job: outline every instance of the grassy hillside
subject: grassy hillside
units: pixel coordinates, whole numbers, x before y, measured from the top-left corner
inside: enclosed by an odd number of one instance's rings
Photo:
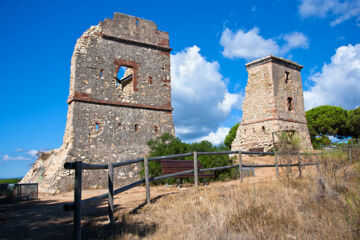
[[[115,229],[116,239],[267,239],[360,239],[360,170],[359,151],[353,151],[355,162],[350,166],[346,153],[333,153],[323,157],[321,169],[321,177],[285,178],[275,181],[259,182],[254,184],[234,182],[213,184],[208,187],[204,187],[196,194],[192,188],[177,194],[164,196],[155,203],[145,207],[138,213],[119,217],[122,224]],[[102,235],[103,230],[99,228],[99,235]]]
[[[19,182],[20,180],[21,182],[21,178],[11,178],[9,179],[0,179],[0,184],[7,184],[5,183],[10,184],[14,184]]]

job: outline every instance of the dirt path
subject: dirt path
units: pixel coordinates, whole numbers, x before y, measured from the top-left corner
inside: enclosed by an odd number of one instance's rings
[[[55,195],[40,194],[39,200],[12,204],[0,204],[0,239],[71,239],[72,235],[73,219],[73,212],[64,212],[63,207],[64,203],[73,201],[73,192],[69,192]],[[108,224],[107,215],[107,203],[105,199],[104,201],[90,204],[83,208],[82,219],[83,236],[88,239],[107,238],[97,230]],[[132,189],[120,194],[116,195],[114,200],[115,218],[128,214],[135,211],[145,203],[145,188],[141,186]],[[261,181],[276,180],[275,168],[261,168],[255,170],[255,177],[245,178],[243,183],[255,183]],[[151,186],[151,198],[154,199],[169,194],[173,194],[180,191],[193,191],[193,186],[178,188],[175,186]],[[274,162],[274,157],[263,157],[261,158],[252,158],[244,159],[244,164],[269,164]],[[106,192],[106,190],[87,190],[82,193],[83,199],[99,195]],[[302,172],[305,175],[316,175],[316,167],[310,167]],[[232,184],[235,180],[226,183],[222,182],[215,182],[210,184],[210,187],[220,184]],[[145,231],[149,231],[149,227],[144,226]],[[116,223],[121,225],[121,220]]]
[[[12,204],[0,204],[0,239],[71,239],[72,235],[73,212],[64,212],[63,207],[64,203],[73,201],[73,192],[54,195],[50,195],[40,194],[39,200]],[[115,217],[119,217],[123,214],[127,214],[144,204],[145,200],[145,187],[137,187],[115,196],[114,201],[115,213]],[[82,222],[84,234],[90,231],[86,226],[102,225],[108,223],[107,216],[107,203],[105,199],[104,201],[99,202],[88,205],[83,208],[83,218]],[[151,197],[155,198],[163,195],[175,193],[179,191],[184,191],[188,188],[178,188],[171,186],[167,188],[164,186],[151,187]],[[106,190],[87,190],[83,192],[83,199],[95,196],[106,192]]]

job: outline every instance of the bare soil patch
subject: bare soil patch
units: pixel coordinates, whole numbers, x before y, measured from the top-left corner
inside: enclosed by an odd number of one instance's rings
[[[62,207],[65,203],[73,201],[73,192],[64,193],[55,195],[39,194],[39,200],[7,204],[0,204],[0,239],[72,239],[73,212],[65,212]],[[82,222],[83,230],[83,234],[92,238],[97,238],[97,233],[91,230],[95,226],[108,224],[107,213],[107,203],[105,199],[104,201],[99,202],[88,205],[83,208],[83,218]],[[145,188],[141,186],[115,196],[114,200],[116,217],[132,212],[145,203]],[[156,198],[160,196],[186,190],[188,188],[181,188],[161,186],[156,186],[151,188],[151,194],[152,198]],[[89,198],[106,192],[106,190],[87,190],[83,192],[83,199]]]

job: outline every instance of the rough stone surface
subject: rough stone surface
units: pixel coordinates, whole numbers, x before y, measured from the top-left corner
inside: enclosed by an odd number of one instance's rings
[[[42,154],[21,182],[39,182],[39,192],[56,192],[67,191],[73,189],[74,172],[63,168],[64,162],[81,161],[88,163],[102,163],[123,161],[141,157],[147,154],[149,149],[146,144],[149,140],[165,132],[174,134],[174,127],[172,117],[170,75],[170,53],[168,33],[157,30],[157,26],[153,22],[124,14],[115,13],[113,19],[106,19],[97,26],[93,26],[84,33],[77,41],[71,62],[70,90],[68,102],[68,110],[66,128],[62,146],[58,149]],[[83,177],[83,189],[103,187],[107,185],[107,172],[102,170],[84,170]],[[115,185],[124,185],[137,179],[140,165],[132,165],[115,169]],[[126,68],[125,74],[119,80],[118,73],[120,68]],[[127,77],[126,82],[121,80]]]
[[[294,131],[300,136],[302,151],[311,150],[312,146],[305,116],[303,94],[301,76],[300,72],[303,66],[289,60],[273,56],[269,56],[262,59],[256,60],[245,65],[248,72],[248,82],[246,88],[245,97],[242,108],[243,112],[242,120],[238,129],[235,139],[232,144],[232,150],[253,151],[269,151],[273,146],[272,132],[276,132],[286,130]]]

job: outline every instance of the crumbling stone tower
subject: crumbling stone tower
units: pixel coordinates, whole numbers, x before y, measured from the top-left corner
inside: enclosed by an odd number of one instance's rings
[[[295,62],[274,56],[269,56],[246,64],[248,75],[248,82],[246,88],[245,97],[242,108],[243,112],[242,120],[238,129],[235,139],[232,144],[232,150],[255,151],[267,151],[273,147],[272,132],[283,131],[281,130],[295,131],[300,138],[303,150],[310,150],[312,147],[304,111],[304,103],[301,76],[300,72],[303,67]]]
[[[127,15],[115,13],[113,19],[106,19],[98,25],[90,28],[78,39],[71,61],[70,92],[68,100],[68,112],[63,144],[60,148],[41,155],[37,161],[24,178],[22,182],[39,182],[39,191],[46,192],[69,191],[73,185],[73,171],[64,170],[63,165],[66,161],[82,161],[88,163],[102,163],[128,160],[144,156],[148,151],[147,142],[151,139],[164,133],[174,134],[174,127],[172,117],[170,75],[170,58],[169,37],[167,32],[157,30],[156,24],[150,21]],[[106,186],[106,175],[104,171],[84,171],[84,188],[94,188]],[[138,177],[139,165],[134,165],[115,169],[116,182],[124,184]]]

